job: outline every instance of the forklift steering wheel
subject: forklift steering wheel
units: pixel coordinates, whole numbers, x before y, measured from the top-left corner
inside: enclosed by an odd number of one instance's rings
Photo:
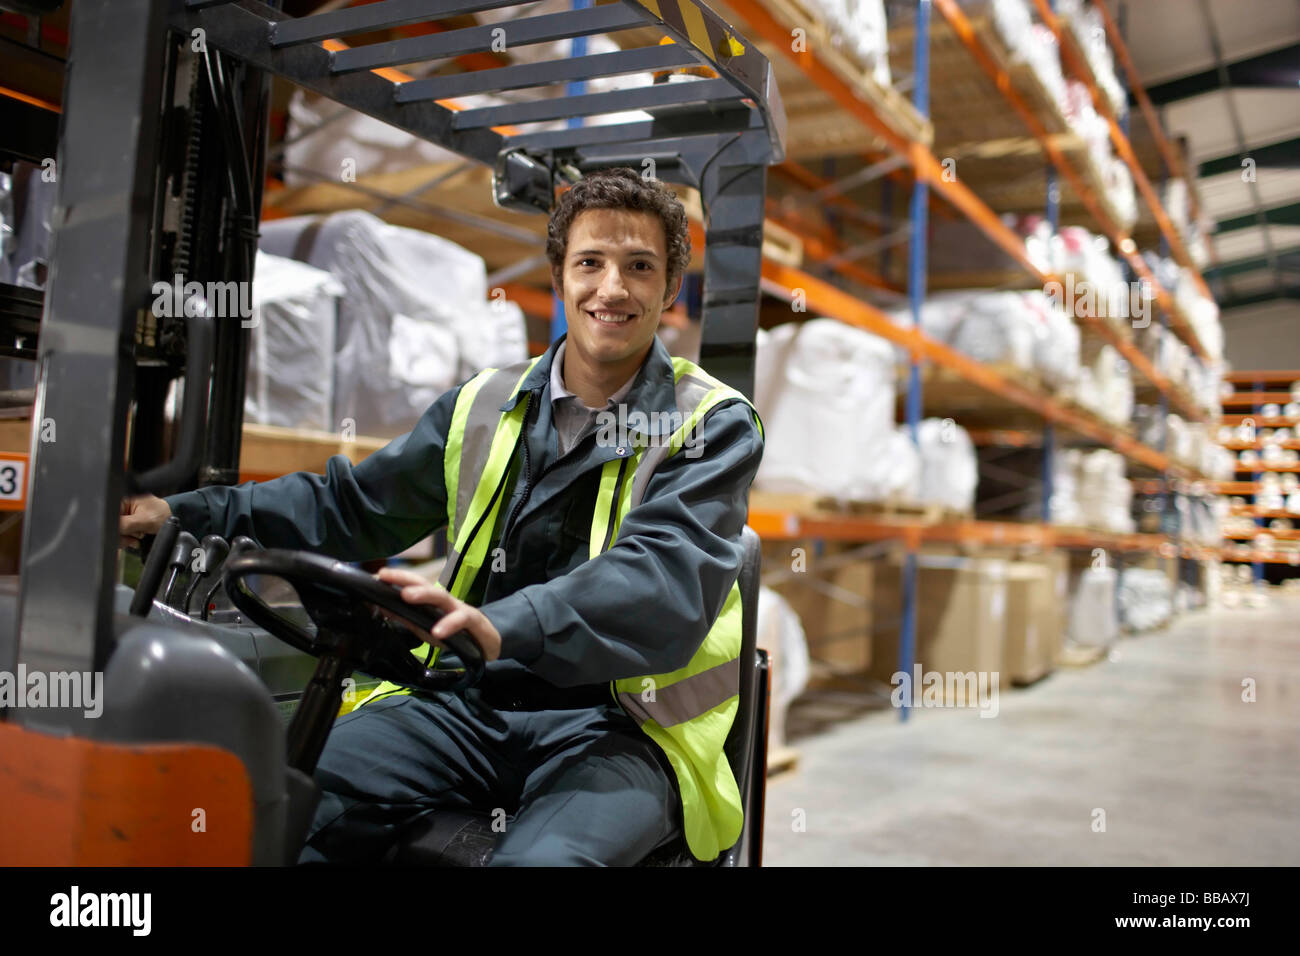
[[[294,647],[319,658],[334,657],[356,669],[386,681],[429,691],[455,690],[473,685],[483,676],[484,660],[481,648],[467,631],[460,631],[442,640],[461,660],[463,668],[431,668],[411,651],[425,642],[404,625],[383,615],[381,609],[427,633],[443,616],[441,611],[428,606],[410,604],[403,600],[399,589],[343,562],[307,552],[271,549],[245,553],[227,561],[223,569],[225,590],[236,607],[260,627]],[[269,575],[285,579],[296,591],[306,611],[318,627],[315,635],[268,606],[245,582],[248,575]]]

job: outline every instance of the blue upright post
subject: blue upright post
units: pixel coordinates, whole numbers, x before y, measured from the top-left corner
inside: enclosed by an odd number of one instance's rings
[[[894,218],[893,183],[887,175],[881,182],[881,196],[882,214],[886,222],[892,223]],[[893,244],[885,244],[880,255],[880,276],[888,281],[893,257]]]
[[[1174,538],[1178,530],[1175,526],[1176,509],[1170,490],[1170,477],[1167,468],[1160,476],[1159,508],[1160,522],[1159,533]],[[1159,431],[1159,450],[1162,456],[1168,454],[1168,441],[1169,398],[1167,392],[1160,390],[1158,401]],[[1170,319],[1168,311],[1161,309],[1161,350],[1170,336]],[[1161,193],[1166,193],[1169,171],[1161,156]],[[1169,256],[1168,239],[1162,231],[1159,242],[1159,252],[1162,259]],[[1176,553],[1172,559],[1181,568],[1180,556]],[[1151,308],[1151,302],[1144,307]]]
[[[555,342],[567,332],[567,323],[563,300],[553,294],[552,299],[552,312],[550,332],[550,342]],[[587,36],[579,36],[571,39],[571,58],[585,56],[587,52]],[[573,81],[566,84],[566,96],[574,96],[584,94],[586,87],[586,81]],[[592,0],[572,0],[572,8],[576,10],[589,8]],[[579,127],[584,123],[583,119],[578,117],[569,117],[566,124],[570,128]]]
[[[1168,400],[1166,393],[1161,390],[1159,399],[1160,433],[1161,454],[1164,454],[1167,444]],[[1119,583],[1124,567],[1124,553],[1116,549],[1114,556],[1116,575],[1115,600],[1115,617],[1120,620],[1120,592]],[[1160,521],[1162,533],[1169,533],[1165,530],[1168,480],[1168,472],[1161,473],[1160,488]],[[1133,290],[1134,274],[1126,261],[1122,261],[1124,275],[1128,281],[1128,289]],[[1129,135],[1129,115],[1127,110],[1119,122],[1126,139]],[[1168,316],[1162,311],[1162,320],[1166,335],[1168,332]],[[1124,13],[1122,5],[1118,13],[1122,29]],[[1161,255],[1167,255],[1167,244],[1162,246]],[[1130,290],[1129,295],[1129,305],[1132,306],[1132,294]],[[1120,81],[1124,85],[1124,79],[1121,74]]]
[[[1264,578],[1264,565],[1260,560],[1252,561],[1253,580],[1256,587],[1260,586]],[[1257,493],[1258,483],[1262,480],[1263,472],[1254,470],[1251,475],[1256,490],[1251,495],[1252,502],[1251,507],[1257,510],[1259,498]],[[1255,524],[1258,529],[1263,530],[1267,525],[1267,519],[1256,514]],[[1262,379],[1254,382],[1252,391],[1259,394],[1265,389]],[[1261,407],[1258,397],[1251,407],[1254,416],[1258,416]],[[1258,443],[1258,428],[1251,430],[1252,438]],[[1251,541],[1251,552],[1255,553],[1255,542]]]
[[[911,197],[908,275],[908,295],[914,327],[920,327],[922,308],[926,292],[926,246],[928,227],[928,187],[918,175]],[[912,676],[915,659],[916,608],[917,600],[917,560],[914,541],[908,538],[903,578],[903,615],[900,639],[900,671]],[[930,0],[918,0],[913,63],[915,67],[913,98],[914,106],[921,116],[928,117],[929,107],[928,75]],[[913,443],[919,446],[918,429],[922,406],[920,371],[916,355],[911,355],[906,410],[908,430]],[[910,701],[905,700],[899,718],[907,720]],[[919,692],[919,688],[912,687],[913,696]]]
[[[1051,500],[1054,492],[1053,469],[1054,448],[1055,444],[1054,428],[1051,422],[1045,422],[1043,427],[1042,460],[1040,466],[1042,489],[1041,517],[1044,524],[1051,522]],[[1056,170],[1053,164],[1046,164],[1046,217],[1053,238],[1059,232],[1060,205],[1060,194]],[[1051,7],[1055,10],[1055,0],[1051,0]]]
[[[1049,524],[1051,519],[1050,502],[1054,490],[1053,482],[1054,427],[1050,422],[1045,422],[1043,430],[1043,455],[1041,463],[1042,497],[1042,521]],[[1060,195],[1056,170],[1049,162],[1046,168],[1046,216],[1053,238],[1058,233],[1059,227]]]
[[[1128,106],[1129,88],[1126,71],[1122,70],[1116,70],[1117,77],[1124,95],[1125,111],[1121,121],[1122,129],[1126,138],[1130,138],[1130,122],[1131,110]],[[1117,7],[1116,16],[1116,23],[1120,36],[1127,45],[1127,12],[1124,3],[1120,2]]]
[[[552,298],[552,309],[550,329],[550,340],[552,344],[567,332],[567,323],[563,299],[553,293]]]
[[[1047,183],[1046,198],[1046,216],[1054,237],[1059,230],[1059,207],[1060,195],[1056,170],[1050,163],[1046,168],[1046,179]]]
[[[1052,519],[1052,512],[1051,505],[1054,492],[1054,476],[1053,465],[1055,446],[1054,426],[1049,422],[1045,424],[1043,430],[1041,470],[1042,494],[1041,519],[1044,524],[1050,523]]]
[[[1053,237],[1057,234],[1059,227],[1059,203],[1060,197],[1056,169],[1052,163],[1048,162],[1046,166],[1046,202],[1047,218]],[[1056,0],[1048,0],[1048,6],[1054,13],[1057,5]]]

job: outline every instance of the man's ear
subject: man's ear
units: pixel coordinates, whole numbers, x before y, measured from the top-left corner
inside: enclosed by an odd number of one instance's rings
[[[562,270],[553,266],[551,270],[551,284],[555,295],[563,301],[562,274]]]
[[[665,294],[664,309],[670,308],[679,296],[684,283],[685,274],[681,273],[676,277],[674,282],[668,289]]]

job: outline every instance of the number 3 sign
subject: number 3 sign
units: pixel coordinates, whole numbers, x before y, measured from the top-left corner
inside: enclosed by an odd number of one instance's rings
[[[14,453],[0,453],[0,510],[24,510],[26,502],[26,482],[27,456]]]

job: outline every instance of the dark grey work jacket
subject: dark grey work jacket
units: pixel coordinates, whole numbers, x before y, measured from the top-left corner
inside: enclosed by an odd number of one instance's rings
[[[601,466],[617,454],[590,433],[561,459],[551,413],[550,372],[554,344],[532,370],[508,408],[531,392],[525,439],[512,469],[512,486],[494,536],[504,553],[504,571],[485,565],[470,595],[502,635],[502,658],[488,666],[483,685],[498,697],[536,706],[578,706],[610,699],[607,681],[669,672],[686,665],[702,643],[737,576],[742,558],[740,535],[747,513],[747,492],[761,460],[762,439],[750,407],[736,399],[717,405],[697,430],[695,458],[679,452],[657,467],[640,504],[628,513],[610,550],[589,560],[589,537]],[[352,562],[397,554],[447,524],[443,453],[460,385],[431,405],[414,428],[354,466],[342,455],[329,459],[325,476],[299,472],[267,482],[205,488],[166,499],[185,530],[194,534],[247,535],[264,547],[308,550]],[[677,412],[671,359],[657,337],[625,400],[628,411]]]

